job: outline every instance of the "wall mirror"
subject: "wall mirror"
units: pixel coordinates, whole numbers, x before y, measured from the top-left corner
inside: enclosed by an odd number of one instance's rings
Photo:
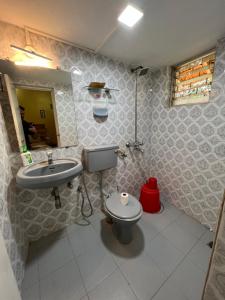
[[[45,68],[16,66],[15,64],[7,60],[0,60],[0,72],[3,76],[12,113],[18,144],[21,152],[26,149],[31,150],[39,150],[60,147],[67,147],[77,145],[78,141],[77,136],[75,112],[75,104],[73,94],[72,82],[70,73],[65,71]]]

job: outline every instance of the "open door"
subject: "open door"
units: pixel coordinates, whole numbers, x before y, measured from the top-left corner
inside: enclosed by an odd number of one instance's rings
[[[17,138],[20,150],[21,151],[23,150],[26,145],[23,128],[21,120],[20,111],[15,87],[12,81],[8,75],[4,73],[4,77],[8,94],[10,104],[14,122]]]

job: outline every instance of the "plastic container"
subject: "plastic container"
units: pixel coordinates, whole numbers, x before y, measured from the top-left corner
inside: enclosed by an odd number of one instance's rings
[[[149,178],[148,182],[142,186],[140,195],[140,199],[139,199],[142,205],[144,211],[147,212],[152,213],[156,213],[160,211],[161,207],[160,198],[160,194],[159,190],[157,186],[157,179],[155,178]]]
[[[148,179],[148,183],[147,184],[150,190],[151,189],[155,189],[153,190],[158,189],[157,183],[157,179],[153,177],[152,177]]]
[[[24,166],[28,166],[32,164],[33,162],[33,161],[32,157],[31,152],[27,151],[28,152],[21,153],[21,156],[23,163]]]

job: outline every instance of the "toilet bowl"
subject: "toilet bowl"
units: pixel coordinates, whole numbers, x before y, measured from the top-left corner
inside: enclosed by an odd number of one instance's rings
[[[104,208],[106,213],[113,221],[113,225],[117,238],[121,243],[126,244],[130,243],[132,240],[132,228],[134,224],[138,222],[141,217],[143,212],[142,207],[139,201],[132,195],[128,194],[128,205],[123,205],[120,200],[121,194],[116,192],[110,195],[104,202]]]
[[[120,200],[121,194],[117,192],[114,192],[104,200],[102,196],[102,200],[103,200],[101,205],[104,209],[106,214],[112,219],[113,223],[113,228],[116,234],[119,241],[124,244],[131,242],[132,238],[132,228],[135,223],[141,218],[143,212],[142,207],[140,203],[136,198],[129,194],[128,195],[128,205],[123,205]],[[105,170],[117,167],[119,145],[99,145],[97,146],[93,146],[85,147],[83,151],[83,161],[85,168],[88,172],[100,172],[100,175]],[[100,180],[101,194],[103,194],[102,187],[102,180]]]

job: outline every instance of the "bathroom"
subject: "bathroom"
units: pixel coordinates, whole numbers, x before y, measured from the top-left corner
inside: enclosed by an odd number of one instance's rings
[[[224,72],[225,56],[225,4],[222,0],[173,1],[169,3],[158,1],[80,1],[56,2],[53,10],[51,1],[10,1],[1,1],[0,24],[0,115],[0,170],[0,254],[1,294],[3,299],[34,300],[67,299],[84,300],[88,299],[191,300],[225,299],[224,244],[225,212],[224,208],[225,134]],[[20,119],[14,103],[24,108],[25,102],[19,95],[25,93],[42,93],[42,97],[48,97],[54,116],[52,123],[54,135],[53,144],[33,143],[26,153],[31,153],[33,163],[29,167],[44,162],[55,164],[59,159],[77,161],[79,168],[75,177],[53,187],[43,187],[38,180],[36,188],[18,185],[18,172],[27,162],[23,147]],[[132,237],[128,244],[119,241],[104,204],[112,195],[126,193],[139,200],[141,188],[151,176],[157,178],[162,206],[159,213],[152,214],[144,211],[132,227]],[[192,103],[171,103],[172,72],[173,67],[213,54],[215,63],[213,68],[212,87],[207,101]],[[88,149],[102,149],[106,145],[111,147],[114,160],[112,166],[100,171],[88,171]],[[128,4],[139,10],[141,19],[131,28],[117,19]],[[89,83],[105,83],[103,99],[98,99],[99,95]],[[48,111],[42,106],[37,124],[46,119]],[[94,159],[97,164],[110,162],[111,155],[105,161],[102,151],[99,159]],[[28,107],[25,111],[25,121],[27,117]],[[21,67],[24,72],[16,73]],[[206,22],[206,17],[214,22]],[[45,74],[49,80],[44,81]]]

